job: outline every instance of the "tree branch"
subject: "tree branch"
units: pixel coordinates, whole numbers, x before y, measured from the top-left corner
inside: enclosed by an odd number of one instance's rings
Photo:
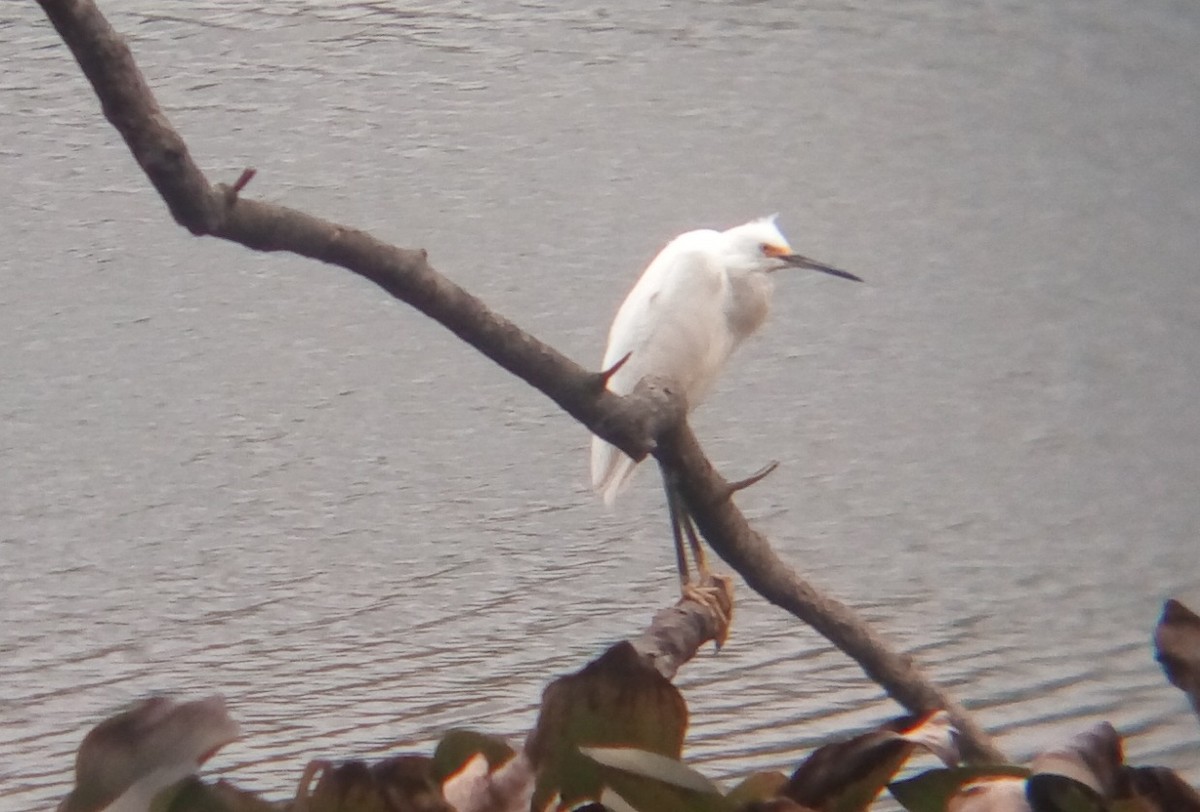
[[[76,58],[100,100],[105,115],[126,141],[133,155],[167,205],[175,220],[194,234],[220,237],[259,251],[288,251],[345,268],[371,281],[438,322],[498,364],[542,392],[590,430],[639,461],[651,452],[678,476],[682,492],[707,541],[759,594],[803,619],[858,662],[892,697],[916,714],[945,707],[964,736],[965,750],[977,759],[1000,760],[1003,756],[956,702],[925,679],[910,658],[893,653],[849,607],[822,596],[781,561],[730,500],[730,485],[714,471],[687,425],[682,399],[663,383],[645,382],[625,399],[603,388],[603,373],[590,372],[527,333],[433,269],[423,250],[398,249],[366,233],[287,208],[238,197],[243,184],[212,186],[190,156],[187,146],[158,106],[128,47],[90,0],[39,0],[40,5]]]

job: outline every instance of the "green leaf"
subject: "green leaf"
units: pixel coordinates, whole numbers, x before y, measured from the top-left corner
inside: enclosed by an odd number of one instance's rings
[[[1026,781],[1026,795],[1034,812],[1107,812],[1105,803],[1099,793],[1079,781],[1064,775],[1049,773],[1031,775]]]
[[[606,787],[602,791],[600,797],[600,803],[611,812],[641,812],[631,805],[622,797],[610,788]]]
[[[702,774],[678,761],[649,751],[622,747],[580,747],[580,752],[604,766],[624,772],[649,778],[684,789],[703,794],[720,795],[721,789]]]
[[[951,798],[965,785],[991,778],[1005,778],[1010,777],[1025,778],[1030,774],[1027,768],[1010,765],[987,765],[979,766],[932,769],[908,779],[890,783],[887,788],[900,804],[910,812],[944,812]]]

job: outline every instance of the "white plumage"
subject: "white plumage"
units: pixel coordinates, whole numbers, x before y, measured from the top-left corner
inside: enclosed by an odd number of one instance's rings
[[[608,370],[628,354],[628,360],[609,379],[608,388],[616,394],[629,394],[644,377],[652,375],[673,379],[682,389],[690,411],[707,395],[725,363],[741,342],[760,328],[768,314],[773,282],[770,273],[787,266],[804,267],[855,280],[854,276],[794,254],[775,223],[775,217],[767,217],[724,231],[704,230],[690,231],[675,238],[653,259],[622,304],[612,324],[602,368]],[[591,473],[593,486],[610,505],[629,480],[637,463],[599,437],[592,438]]]

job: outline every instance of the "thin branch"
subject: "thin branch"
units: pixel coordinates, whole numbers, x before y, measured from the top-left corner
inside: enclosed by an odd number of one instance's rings
[[[712,548],[766,598],[803,619],[851,656],[899,702],[916,714],[946,707],[964,736],[965,747],[978,758],[999,760],[1002,756],[956,702],[932,685],[906,656],[896,654],[847,607],[822,596],[775,556],[764,538],[752,529],[729,497],[731,487],[713,469],[687,425],[682,399],[661,382],[643,381],[630,396],[621,398],[594,384],[598,377],[516,326],[430,267],[424,250],[399,249],[358,230],[326,221],[295,210],[238,197],[244,182],[213,187],[191,158],[185,143],[158,106],[129,49],[90,0],[38,0],[80,65],[100,100],[106,117],[117,129],[178,223],[194,234],[217,236],[260,251],[287,251],[351,270],[432,318],[510,372],[544,393],[580,423],[637,460],[653,451],[661,463],[677,473],[689,509]]]
[[[748,488],[756,484],[761,481],[776,470],[779,466],[779,461],[772,461],[755,473],[748,477],[728,484],[728,489],[730,497],[735,493]]]
[[[595,383],[597,387],[601,389],[605,388],[612,377],[626,364],[633,354],[632,352],[628,352],[607,369],[601,371],[595,377]]]
[[[235,182],[230,188],[234,195],[240,194],[257,173],[257,170],[253,168],[246,168]]]

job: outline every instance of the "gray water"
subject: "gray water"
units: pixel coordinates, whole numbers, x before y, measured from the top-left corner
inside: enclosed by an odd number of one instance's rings
[[[773,321],[739,356],[693,424],[720,469],[738,478],[777,458],[782,468],[738,501],[785,558],[820,586],[858,608],[973,709],[1016,759],[1106,718],[1124,732],[1131,762],[1171,765],[1200,782],[1200,727],[1153,661],[1148,637],[1165,596],[1200,605],[1200,10],[1184,1],[917,2],[465,3],[107,1],[104,5],[199,162],[215,181],[258,168],[248,192],[429,250],[434,265],[570,357],[596,364],[612,314],[642,266],[671,235],[696,226],[725,227],[774,210],[796,249],[866,277],[865,286],[797,274],[780,281]],[[245,734],[212,762],[210,771],[277,798],[290,792],[306,759],[426,751],[441,730],[461,724],[518,739],[530,728],[542,686],[642,626],[676,591],[659,487],[649,471],[610,513],[587,490],[586,432],[546,400],[414,312],[344,271],[189,236],[170,221],[35,3],[0,8],[0,415],[0,808],[47,808],[69,787],[74,746],[96,720],[150,691],[225,695]],[[679,678],[693,711],[687,756],[718,779],[791,765],[826,736],[874,724],[898,711],[842,654],[743,587],[729,647],[691,662]]]

